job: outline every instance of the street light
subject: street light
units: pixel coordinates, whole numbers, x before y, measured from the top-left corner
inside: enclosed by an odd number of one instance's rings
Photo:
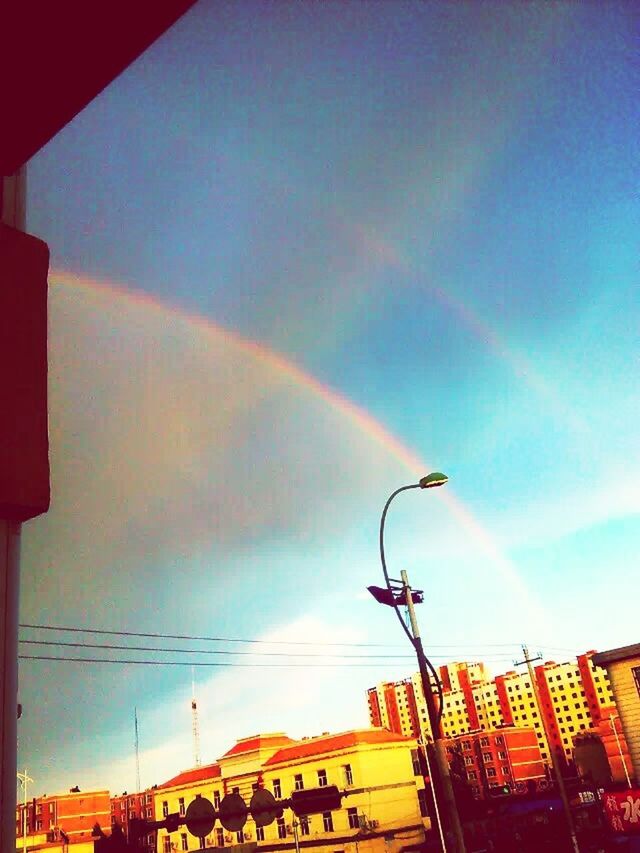
[[[434,772],[432,776],[432,788],[442,842],[446,853],[446,843],[439,815],[436,797],[436,789],[442,793],[448,826],[453,835],[458,853],[465,853],[464,837],[455,799],[442,731],[441,721],[442,703],[439,712],[436,706],[429,674],[429,668],[439,684],[436,672],[424,653],[414,608],[414,603],[422,602],[422,592],[412,591],[409,585],[406,572],[402,571],[402,582],[393,581],[388,576],[384,547],[384,530],[387,513],[390,505],[394,498],[403,491],[417,488],[424,489],[443,486],[449,478],[441,472],[433,472],[420,479],[418,483],[403,486],[392,492],[385,505],[381,517],[379,535],[380,557],[387,590],[369,586],[370,591],[377,601],[392,606],[405,633],[415,649],[434,743],[435,761]],[[399,609],[401,603],[406,604],[409,614],[412,632],[406,626]]]

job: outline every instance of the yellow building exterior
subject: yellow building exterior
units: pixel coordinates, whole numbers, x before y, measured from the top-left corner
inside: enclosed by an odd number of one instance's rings
[[[610,682],[623,730],[629,749],[633,771],[636,780],[640,783],[640,643],[603,652],[594,656],[593,661],[595,665],[606,669]]]
[[[203,841],[189,834],[185,826],[172,833],[158,830],[158,853],[243,846],[244,853],[256,848],[261,851],[292,851],[305,848],[324,853],[398,853],[423,841],[429,824],[426,814],[424,786],[417,761],[415,740],[375,727],[294,741],[282,733],[258,735],[240,740],[214,764],[185,771],[155,790],[154,803],[156,821],[176,812],[184,815],[191,801],[199,795],[208,799],[217,807],[227,793],[239,793],[248,805],[257,787],[268,789],[278,799],[287,799],[293,791],[335,785],[346,793],[340,809],[303,818],[286,808],[281,818],[266,827],[257,827],[250,816],[241,832],[229,832],[217,821],[211,832]]]

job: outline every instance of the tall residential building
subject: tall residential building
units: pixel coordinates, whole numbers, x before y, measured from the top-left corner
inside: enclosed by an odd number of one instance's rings
[[[617,712],[606,671],[593,663],[594,651],[579,656],[575,662],[559,663],[548,661],[535,667],[535,677],[540,699],[540,714],[528,671],[520,672],[511,671],[490,679],[482,663],[456,662],[440,667],[440,678],[444,691],[443,732],[446,737],[456,737],[470,732],[504,726],[531,728],[536,734],[543,762],[550,763],[549,748],[554,749],[568,759],[572,759],[575,736],[587,730],[600,734],[605,744],[615,780],[621,780],[626,743],[611,723]],[[431,734],[420,679],[417,674],[401,682],[383,683],[368,690],[369,717],[372,723],[411,737]],[[541,713],[546,723],[550,742],[548,744]]]

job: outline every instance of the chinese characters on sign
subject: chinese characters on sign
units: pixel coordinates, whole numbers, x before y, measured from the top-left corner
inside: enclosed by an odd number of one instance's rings
[[[611,827],[615,832],[640,835],[640,790],[633,789],[623,792],[608,793],[604,795],[604,805],[607,818]]]

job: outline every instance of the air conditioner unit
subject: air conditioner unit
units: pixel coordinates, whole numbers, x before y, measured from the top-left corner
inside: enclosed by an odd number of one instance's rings
[[[227,843],[231,843],[233,839],[232,835],[231,834],[227,834],[226,836],[225,834],[225,840]]]
[[[244,839],[247,840],[251,840],[252,836],[251,832],[245,830],[244,833]]]
[[[289,825],[286,825],[286,834],[288,835],[292,835],[293,833],[293,828],[291,824],[287,824]]]

